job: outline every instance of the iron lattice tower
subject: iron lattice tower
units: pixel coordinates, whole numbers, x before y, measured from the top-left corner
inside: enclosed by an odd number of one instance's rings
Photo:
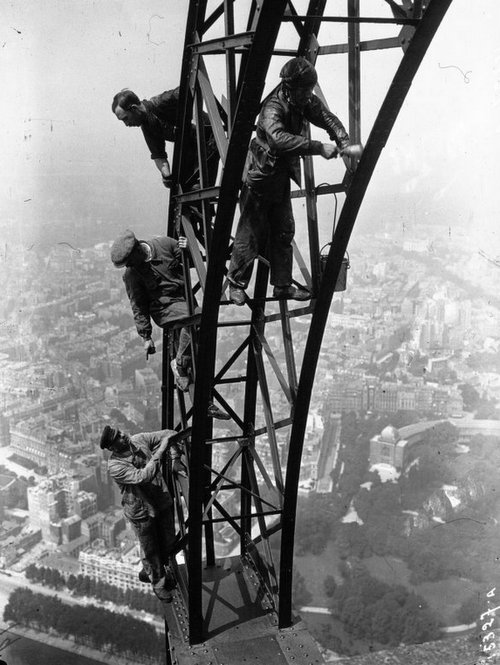
[[[186,474],[172,472],[179,528],[178,589],[168,609],[168,663],[322,663],[317,647],[292,612],[292,578],[295,517],[303,444],[319,353],[332,298],[353,227],[372,174],[420,64],[452,0],[334,0],[289,1],[285,0],[224,0],[217,4],[203,0],[190,0],[188,11],[180,85],[180,105],[173,163],[173,186],[167,231],[169,235],[185,235],[189,240],[192,268],[186,272],[193,319],[199,326],[192,404],[174,387],[165,335],[163,370],[163,426],[186,432]],[[348,128],[352,144],[367,136],[361,160],[345,159],[337,183],[316,186],[311,156],[303,159],[304,189],[293,191],[293,198],[304,198],[308,239],[306,248],[293,247],[297,272],[314,296],[307,305],[267,298],[269,264],[262,256],[256,263],[256,274],[245,308],[228,307],[226,265],[230,253],[232,229],[247,152],[270,65],[301,54],[314,63],[322,58],[344,58],[348,96]],[[362,132],[361,62],[386,48],[399,55],[399,62],[372,127]],[[343,198],[329,253],[321,263],[317,201],[325,193]],[[232,418],[221,432],[205,417],[211,396]],[[188,173],[186,150],[193,121],[197,129],[198,173]],[[218,540],[229,532],[236,538],[237,556],[217,557]],[[203,114],[208,113],[218,155],[206,155]],[[195,314],[192,292],[203,304],[201,316]],[[217,181],[210,176],[217,156],[221,159]],[[362,30],[374,35],[362,40]],[[328,44],[332,30],[338,38]]]

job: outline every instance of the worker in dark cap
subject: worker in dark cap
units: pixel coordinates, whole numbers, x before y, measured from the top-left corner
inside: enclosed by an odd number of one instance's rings
[[[137,239],[133,231],[125,230],[113,243],[111,249],[111,259],[114,265],[119,268],[126,267],[123,279],[132,310],[137,331],[143,340],[147,356],[155,352],[155,347],[152,338],[152,320],[161,328],[167,328],[180,322],[190,316],[189,308],[185,298],[182,250],[187,249],[187,240],[183,236],[176,240],[168,236],[158,237],[145,241]],[[181,327],[176,357],[171,364],[178,388],[183,391],[187,391],[191,382],[192,351],[191,346],[191,336],[188,327]],[[211,402],[208,408],[208,417],[227,420],[231,417]],[[198,307],[195,313],[200,313]]]
[[[328,160],[340,154],[350,154],[349,137],[340,120],[330,112],[313,91],[318,79],[314,66],[301,56],[288,61],[280,71],[281,84],[263,103],[257,122],[256,135],[251,141],[248,159],[249,166],[240,197],[241,214],[234,242],[228,274],[230,286],[230,298],[236,305],[244,305],[246,296],[245,291],[251,277],[254,259],[260,254],[268,257],[270,264],[270,282],[274,286],[273,297],[280,299],[308,300],[311,296],[308,290],[292,285],[293,240],[295,229],[290,192],[290,177],[300,186],[301,173],[299,156],[319,155]],[[333,143],[323,143],[303,136],[304,120],[325,130]]]
[[[117,483],[121,493],[124,514],[136,533],[142,552],[144,569],[140,574],[140,579],[150,581],[154,591],[159,599],[168,602],[172,599],[171,591],[176,584],[168,566],[175,544],[175,531],[173,513],[173,503],[161,471],[161,461],[168,447],[170,438],[178,433],[173,430],[165,430],[141,433],[130,436],[116,428],[106,425],[100,438],[100,448],[112,451],[108,461],[108,470],[110,475]]]

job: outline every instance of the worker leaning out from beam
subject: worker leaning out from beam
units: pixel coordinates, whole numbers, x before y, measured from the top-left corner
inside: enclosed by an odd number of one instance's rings
[[[342,155],[359,155],[359,146],[350,146],[349,136],[341,122],[313,92],[318,79],[314,66],[303,57],[295,57],[287,62],[280,72],[281,84],[264,101],[258,118],[255,137],[251,141],[248,159],[248,169],[240,197],[241,214],[234,242],[228,274],[231,301],[237,305],[244,305],[246,296],[245,292],[252,273],[254,259],[260,254],[269,257],[271,271],[270,282],[274,286],[273,297],[284,299],[306,300],[312,297],[308,290],[292,285],[293,245],[295,228],[291,202],[290,177],[300,186],[301,173],[299,156],[320,155],[327,160]],[[311,140],[303,135],[307,121],[325,130],[334,144]]]
[[[161,328],[168,329],[180,328],[176,354],[171,363],[172,370],[179,390],[186,392],[192,383],[192,355],[191,334],[188,326],[181,323],[190,317],[189,307],[185,296],[185,285],[182,252],[188,248],[187,238],[181,237],[177,240],[167,236],[155,237],[148,240],[138,240],[133,231],[127,229],[118,236],[111,247],[110,255],[113,265],[118,268],[125,268],[123,279],[131,307],[138,334],[142,338],[147,356],[155,352],[155,347],[152,337],[152,320]],[[226,420],[231,417],[210,401],[207,413],[208,417]],[[196,306],[195,313],[199,313],[200,309]],[[196,336],[197,328],[192,332]]]
[[[112,102],[112,110],[115,116],[128,127],[140,127],[153,160],[161,174],[163,185],[169,189],[172,185],[172,173],[166,149],[166,142],[173,142],[178,138],[177,115],[179,104],[179,87],[166,91],[148,100],[140,100],[136,93],[128,89],[124,89],[115,95]],[[179,183],[184,191],[199,187],[198,152],[195,125],[191,124],[190,131],[184,145],[183,156],[188,182]],[[206,188],[215,185],[217,174],[219,158],[208,114],[203,111],[203,126],[208,182],[203,183]],[[204,245],[200,227],[201,207],[193,204],[187,212],[199,240]]]
[[[138,539],[142,554],[143,569],[139,574],[139,579],[144,582],[150,582],[157,597],[162,601],[170,602],[172,598],[172,589],[176,586],[175,579],[169,567],[169,560],[173,553],[176,540],[173,513],[173,502],[161,472],[161,461],[168,448],[170,438],[178,433],[173,430],[139,433],[131,436],[106,424],[100,439],[100,447],[111,452],[108,462],[108,471],[120,489],[124,515],[131,525]]]

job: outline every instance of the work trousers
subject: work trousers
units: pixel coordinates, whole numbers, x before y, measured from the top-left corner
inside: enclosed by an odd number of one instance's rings
[[[182,320],[190,316],[188,305],[186,301],[173,301],[168,307],[162,315],[159,324],[167,331],[174,327],[178,327]],[[179,334],[178,346],[176,353],[176,359],[177,365],[185,369],[189,368],[192,363],[191,335],[189,327],[181,327]],[[195,307],[194,313],[198,315],[201,311],[199,307]],[[194,331],[196,339],[196,327]]]
[[[154,518],[150,516],[143,520],[131,520],[132,527],[138,538],[142,553],[143,566],[149,577],[154,590],[164,589],[166,576],[165,568],[168,564],[175,542],[175,529],[172,509],[160,511]]]
[[[256,188],[245,184],[241,192],[240,203],[241,214],[236,233],[228,274],[229,281],[243,289],[247,287],[252,273],[254,259],[260,254],[270,260],[270,282],[275,286],[289,286],[292,282],[293,251],[292,246],[295,230],[290,194],[290,181],[288,175],[280,174],[280,176],[265,183],[265,190],[259,192]]]

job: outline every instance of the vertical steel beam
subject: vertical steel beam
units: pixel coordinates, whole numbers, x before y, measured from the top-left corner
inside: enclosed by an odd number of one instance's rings
[[[254,339],[253,347],[262,399],[265,420],[267,428],[267,434],[274,472],[274,476],[276,485],[281,493],[283,490],[283,479],[279,456],[276,434],[274,428],[273,414],[271,400],[262,355],[262,347],[257,336]]]
[[[244,435],[247,439],[249,447],[253,450],[255,445],[254,427],[256,410],[258,377],[258,369],[255,355],[253,351],[256,334],[257,321],[259,317],[259,310],[253,310],[252,315],[247,354],[247,376],[245,388],[244,417]],[[266,291],[269,269],[265,265],[258,263],[255,290],[258,295],[264,296]],[[245,451],[244,457],[248,459],[248,465],[242,459],[241,476],[241,483],[243,488],[250,489],[252,480],[248,466],[253,464],[253,457]],[[245,518],[241,520],[242,533],[240,539],[240,551],[242,555],[246,553],[247,547],[246,533],[251,533],[252,524],[250,518]],[[251,497],[249,491],[242,491],[240,499],[241,515],[251,515]]]
[[[176,126],[178,129],[175,143],[172,167],[172,173],[174,186],[171,191],[171,195],[176,190],[180,184],[181,188],[188,174],[182,158],[183,154],[183,146],[187,144],[190,137],[193,101],[193,96],[189,88],[190,77],[193,64],[193,58],[189,45],[195,42],[199,33],[202,29],[206,10],[207,0],[193,0],[189,4],[181,72],[179,99],[180,103],[177,112]],[[172,236],[175,232],[174,222],[175,218],[175,198],[171,196],[170,201],[169,221],[167,230],[167,234]]]
[[[173,426],[173,407],[174,403],[173,396],[173,379],[169,362],[169,349],[171,333],[164,328],[162,331],[162,374],[161,395],[162,399],[161,406],[161,425],[163,429],[167,428],[172,430]]]
[[[174,185],[182,185],[187,175],[183,162],[183,149],[190,137],[193,105],[193,97],[189,87],[193,60],[193,55],[189,46],[196,41],[202,29],[205,17],[207,0],[193,0],[189,5],[181,75],[180,92],[180,101],[177,117],[178,136],[175,143],[173,166]],[[204,629],[204,624],[202,608],[202,571],[201,567],[202,553],[202,527],[200,518],[195,538],[191,536],[191,527],[188,533],[188,559],[187,563],[188,577],[188,607],[190,642],[201,642]],[[205,496],[203,485],[204,446],[200,445],[205,436],[206,417],[202,422],[196,439],[193,431],[192,448],[198,447],[197,453],[199,457],[200,471],[197,478],[199,485],[196,489],[196,500],[193,505],[202,506]],[[190,506],[190,512],[189,519],[191,524],[191,497],[193,493],[193,480],[190,476],[189,502]],[[175,205],[174,197],[171,197],[171,212]],[[208,399],[205,408],[205,415],[208,404]],[[193,566],[193,561],[199,564]],[[191,459],[196,456],[192,454]]]
[[[306,208],[311,271],[312,291],[315,297],[319,287],[320,277],[320,255],[319,238],[318,219],[314,177],[313,162],[312,156],[305,156],[303,159],[304,168],[306,199]]]
[[[200,87],[198,84],[195,88],[194,102],[196,125],[197,146],[199,163],[199,184],[200,190],[209,185],[206,144],[205,139],[205,130],[203,112],[203,99],[200,91]],[[201,209],[203,232],[203,236],[205,240],[206,256],[208,261],[211,239],[210,216],[210,202],[206,199],[201,200]]]
[[[313,161],[311,156],[307,156],[303,158],[306,196],[306,204],[310,260],[313,294],[315,295],[319,287],[320,275],[319,240],[318,219],[316,200]],[[327,0],[310,0],[307,14],[309,18],[305,20],[297,54],[305,56],[314,66],[318,55],[318,46],[317,37],[321,24],[321,20]]]
[[[231,133],[233,116],[235,108],[236,88],[236,70],[234,49],[226,49],[226,72],[228,107],[227,111],[228,115],[228,133]],[[227,36],[234,34],[234,0],[224,0],[224,8],[225,30]]]
[[[285,353],[285,357],[287,369],[291,401],[293,406],[295,405],[297,390],[297,374],[294,353],[293,343],[288,306],[286,301],[280,301],[280,305],[281,323]]]
[[[348,25],[348,64],[349,86],[349,134],[351,142],[355,144],[361,143],[361,96],[360,73],[361,64],[360,61],[360,27],[358,22],[350,22]],[[348,18],[359,18],[359,0],[348,0]],[[350,167],[354,170],[355,166],[355,158],[350,158]]]
[[[191,466],[190,470],[189,558],[188,566],[189,578],[189,618],[191,643],[201,642],[204,636],[201,589],[201,546],[202,522],[205,476],[203,465],[204,459],[203,450],[206,433],[206,414],[214,376],[218,314],[228,243],[238,196],[239,186],[254,121],[258,112],[268,66],[286,5],[286,0],[263,0],[257,7],[257,17],[254,39],[239,81],[241,85],[220,189],[220,195],[212,240],[211,254],[220,258],[209,263],[204,298],[204,302],[210,303],[210,307],[204,307],[201,321],[194,409]]]

